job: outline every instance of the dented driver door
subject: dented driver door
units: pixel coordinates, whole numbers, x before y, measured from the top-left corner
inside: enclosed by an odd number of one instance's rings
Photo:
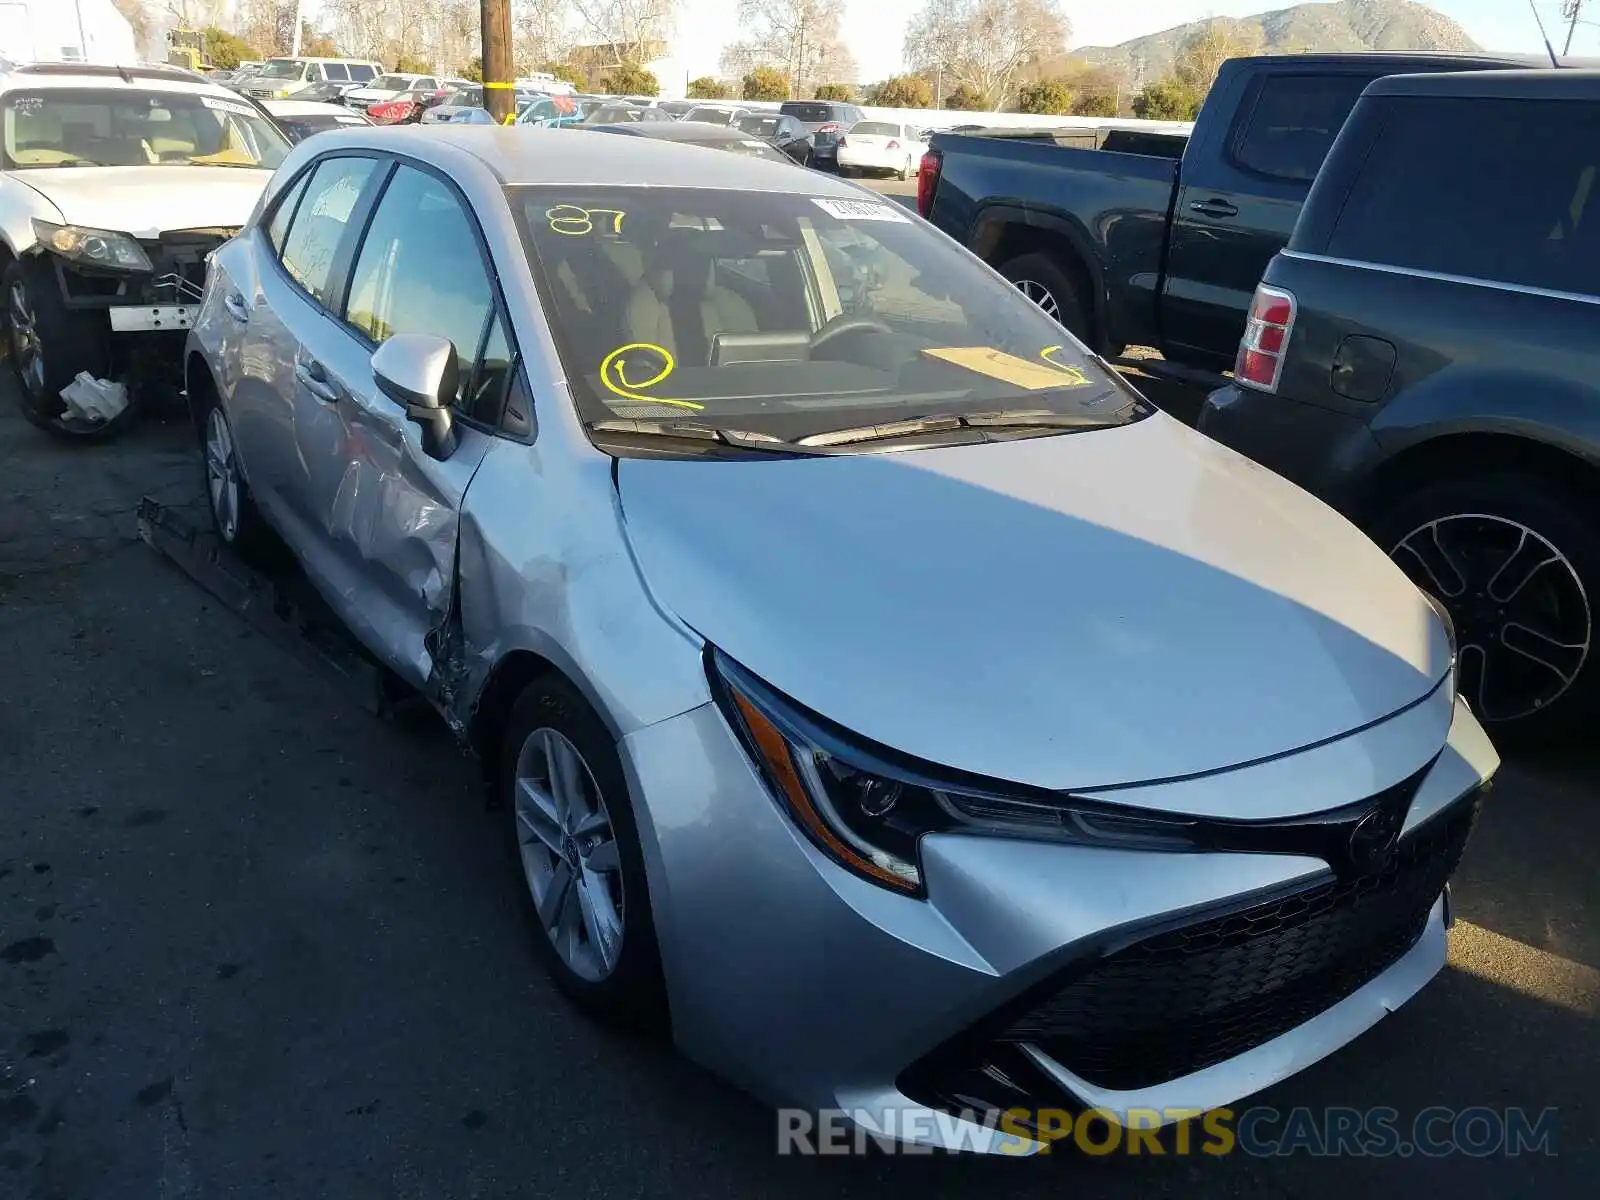
[[[319,408],[324,423],[331,414],[339,452],[324,459],[329,469],[312,487],[337,580],[330,597],[355,634],[406,681],[425,689],[434,674],[434,649],[455,604],[455,560],[462,500],[494,436],[465,419],[456,420],[457,443],[450,454],[438,459],[424,451],[420,428],[374,384],[370,357],[381,342],[398,333],[422,333],[449,338],[457,350],[461,378],[454,415],[464,417],[491,324],[498,328],[491,275],[475,228],[452,185],[427,170],[401,164],[388,179],[361,244],[354,251],[336,340],[323,339],[315,364],[300,364],[315,377],[301,389],[302,403]]]

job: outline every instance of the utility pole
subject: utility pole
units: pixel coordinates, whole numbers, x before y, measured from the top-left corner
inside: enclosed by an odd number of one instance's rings
[[[1561,16],[1569,22],[1563,53],[1564,57],[1570,54],[1577,24],[1580,22],[1583,0],[1564,0]]]
[[[511,20],[509,0],[481,0],[482,74],[486,108],[498,124],[508,124],[516,115],[514,80],[511,46]]]
[[[294,9],[294,18],[291,49],[291,57],[299,58],[302,50],[303,10],[303,0],[295,0]]]

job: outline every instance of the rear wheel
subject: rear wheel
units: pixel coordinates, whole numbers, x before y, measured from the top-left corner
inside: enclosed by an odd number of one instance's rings
[[[1081,341],[1088,344],[1090,339],[1089,308],[1081,292],[1079,282],[1047,255],[1034,252],[1012,258],[998,268],[1001,274],[1013,282],[1024,295]]]
[[[74,312],[66,307],[58,284],[45,258],[9,263],[0,279],[4,290],[8,348],[19,386],[17,400],[24,417],[34,426],[67,440],[101,441],[120,433],[134,419],[135,405],[130,402],[116,417],[98,422],[71,415],[60,393],[82,371],[103,379],[110,371],[109,326],[104,312]]]
[[[1439,482],[1405,495],[1372,523],[1373,536],[1419,586],[1443,602],[1457,630],[1460,692],[1497,738],[1540,738],[1588,729],[1600,709],[1600,664],[1596,663],[1595,624],[1600,598],[1600,532],[1592,499],[1568,493],[1535,477],[1505,474]]]

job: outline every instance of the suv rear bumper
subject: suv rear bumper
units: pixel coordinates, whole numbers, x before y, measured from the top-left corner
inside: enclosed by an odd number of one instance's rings
[[[1231,384],[1211,392],[1202,405],[1196,426],[1201,432],[1278,473],[1349,516],[1355,504],[1357,484],[1375,464],[1380,455],[1380,447],[1363,419],[1277,395]]]

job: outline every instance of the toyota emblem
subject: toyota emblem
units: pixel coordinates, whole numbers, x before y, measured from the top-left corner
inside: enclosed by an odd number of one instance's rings
[[[1403,813],[1391,809],[1379,807],[1366,814],[1355,826],[1350,835],[1348,849],[1351,864],[1358,870],[1367,871],[1379,869],[1387,865],[1393,857],[1399,839],[1404,817]]]

